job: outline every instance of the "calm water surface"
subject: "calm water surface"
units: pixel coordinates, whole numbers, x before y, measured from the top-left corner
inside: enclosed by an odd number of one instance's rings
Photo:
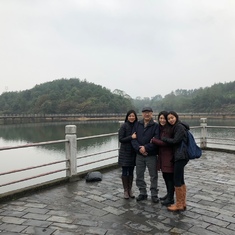
[[[77,125],[77,137],[81,137],[111,133],[117,133],[121,123],[117,121],[89,121],[84,122],[35,123],[25,124],[17,124],[0,126],[0,146],[15,146],[29,143],[33,143],[65,139],[65,125]],[[0,172],[6,172],[56,161],[65,159],[65,143],[57,144],[19,149],[0,151],[0,157],[1,163],[0,168]],[[85,155],[118,148],[118,140],[116,135],[112,137],[97,138],[95,139],[78,141],[78,157]],[[0,177],[0,184],[31,176],[43,173],[49,169],[44,168],[31,171],[17,173]],[[212,132],[208,133],[209,137],[234,138],[234,130],[222,129],[214,129]],[[65,176],[65,173],[56,173],[56,174],[31,180],[30,184],[36,184],[45,181]],[[208,120],[208,125],[231,126],[235,126],[235,120]],[[0,187],[0,194],[15,189],[28,186],[29,182],[26,182],[14,184],[9,186]],[[78,159],[78,165],[93,160],[99,159],[101,156],[97,155],[89,158],[90,159]],[[200,120],[189,119],[191,120],[181,120],[186,122],[191,126],[200,126]],[[51,170],[55,170],[59,168],[65,168],[64,164],[47,167]],[[196,138],[200,136],[200,129],[192,130]],[[87,167],[79,167],[78,171],[84,171]],[[113,156],[117,155],[117,152],[112,152]],[[113,160],[108,163],[116,162]]]

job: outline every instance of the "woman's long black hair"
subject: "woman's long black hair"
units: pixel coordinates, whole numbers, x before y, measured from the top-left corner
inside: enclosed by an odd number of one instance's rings
[[[129,121],[128,120],[128,117],[132,112],[135,116],[136,121],[135,119],[136,122],[138,120],[136,112],[133,110],[129,110],[126,115],[125,122]]]
[[[176,117],[176,123],[179,122],[179,118],[178,114],[174,111],[169,111],[167,117],[170,113],[171,114]],[[168,120],[167,121],[168,123]]]
[[[168,112],[166,111],[161,111],[160,113],[159,111],[158,117],[159,118],[157,119],[159,123],[159,119],[162,114],[165,118],[167,122],[167,118]]]

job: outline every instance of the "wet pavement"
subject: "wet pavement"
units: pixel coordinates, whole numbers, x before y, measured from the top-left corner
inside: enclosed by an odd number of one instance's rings
[[[102,173],[104,179],[100,182],[86,183],[85,179],[57,186],[23,197],[0,204],[0,234],[9,235],[17,234],[70,235],[74,234],[79,235],[130,235],[134,234],[141,235],[174,234],[194,235],[192,234],[209,235],[222,234],[231,235],[235,235],[235,154],[209,151],[205,151],[201,159],[195,160],[191,160],[186,167],[185,177],[187,188],[187,210],[183,212],[169,212],[166,207],[162,206],[160,203],[156,204],[152,203],[149,196],[147,201],[138,202],[134,199],[123,199],[123,193],[120,176],[121,172],[120,168],[114,168]],[[166,191],[161,174],[159,172],[159,196],[163,196]],[[134,183],[134,190],[136,197],[138,194],[138,190]],[[149,186],[149,179],[147,171],[146,174],[146,181]]]

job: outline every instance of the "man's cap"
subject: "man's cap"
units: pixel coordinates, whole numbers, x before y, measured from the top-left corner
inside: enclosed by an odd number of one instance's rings
[[[142,112],[147,112],[145,111],[149,112],[153,112],[152,108],[150,107],[144,107],[142,110]]]

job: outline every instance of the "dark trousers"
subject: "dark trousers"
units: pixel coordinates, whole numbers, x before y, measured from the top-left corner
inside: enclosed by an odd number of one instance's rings
[[[180,187],[185,184],[184,177],[184,169],[185,165],[189,162],[186,160],[179,160],[174,163],[174,183],[175,187]]]
[[[157,156],[144,156],[137,154],[136,161],[136,184],[139,189],[141,195],[147,195],[147,185],[145,181],[145,172],[146,168],[148,168],[150,179],[150,186],[151,196],[157,196],[158,194],[158,182],[157,163]]]
[[[134,168],[134,166],[122,166],[122,176],[133,176]]]
[[[170,173],[162,172],[162,175],[165,182],[172,181],[170,182],[174,182],[174,173]]]

